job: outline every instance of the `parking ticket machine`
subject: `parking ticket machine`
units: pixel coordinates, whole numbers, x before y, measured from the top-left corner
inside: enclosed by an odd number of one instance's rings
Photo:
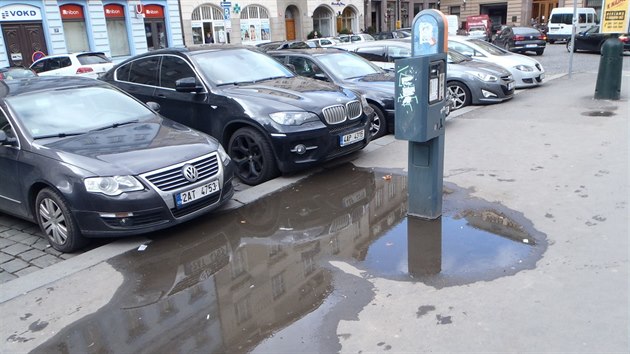
[[[412,57],[395,61],[396,80],[395,93],[395,138],[409,141],[408,174],[409,207],[408,211],[410,215],[431,219],[441,217],[443,180],[444,142],[444,126],[447,108],[446,81],[447,22],[444,14],[436,10],[430,9],[421,11],[414,19],[412,27]]]

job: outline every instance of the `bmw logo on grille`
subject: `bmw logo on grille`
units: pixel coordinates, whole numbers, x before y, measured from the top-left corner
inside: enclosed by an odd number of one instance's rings
[[[199,175],[198,176],[198,171],[193,165],[187,164],[182,167],[182,173],[185,178],[190,182],[194,182],[198,179]]]

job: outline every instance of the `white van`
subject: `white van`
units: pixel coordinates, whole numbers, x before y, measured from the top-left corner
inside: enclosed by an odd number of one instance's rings
[[[574,7],[561,7],[552,9],[549,19],[547,38],[549,42],[553,44],[556,41],[565,41],[570,40],[572,32],[572,27]],[[599,23],[597,14],[594,8],[576,8],[576,13],[577,21],[575,21],[576,29],[576,34],[587,30],[591,27]]]

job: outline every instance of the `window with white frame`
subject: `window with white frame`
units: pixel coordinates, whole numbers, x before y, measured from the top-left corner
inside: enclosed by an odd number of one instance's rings
[[[240,25],[241,41],[244,43],[252,43],[268,41],[271,39],[269,15],[267,9],[261,6],[255,5],[251,5],[246,7],[242,10],[240,19],[241,19]]]

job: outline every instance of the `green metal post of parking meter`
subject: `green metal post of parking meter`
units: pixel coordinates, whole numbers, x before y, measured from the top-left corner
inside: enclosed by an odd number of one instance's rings
[[[443,167],[444,159],[444,123],[446,115],[446,47],[447,20],[442,12],[432,9],[422,11],[413,19],[411,40],[412,44],[412,57],[397,60],[395,64],[396,75],[395,138],[409,141],[408,146],[408,214],[427,219],[436,219],[442,215]]]

